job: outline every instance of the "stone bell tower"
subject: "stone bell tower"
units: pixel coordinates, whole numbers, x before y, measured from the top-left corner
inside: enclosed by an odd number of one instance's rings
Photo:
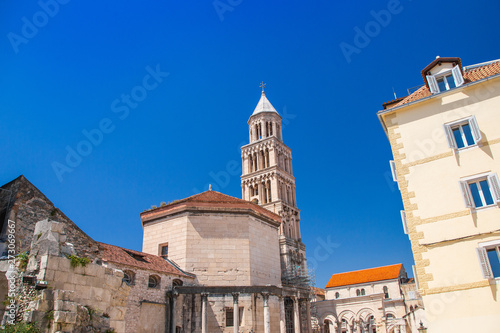
[[[305,258],[305,247],[301,240],[300,225],[300,211],[297,207],[295,191],[295,179],[293,174],[291,149],[283,143],[281,117],[266,97],[264,90],[265,84],[261,83],[262,93],[259,101],[253,113],[248,120],[250,143],[242,147],[242,170],[241,182],[243,199],[254,202],[282,217],[282,222],[279,230],[282,272],[282,280],[283,284],[302,285],[307,274]]]

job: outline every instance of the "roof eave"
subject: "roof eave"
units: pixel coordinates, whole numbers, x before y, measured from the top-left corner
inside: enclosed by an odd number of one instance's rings
[[[377,111],[377,115],[387,136],[387,128],[382,116],[395,112],[406,107],[412,106],[419,103],[449,94],[459,91],[471,86],[478,84],[500,77],[500,73],[475,81],[470,82],[459,87],[448,90],[444,92],[437,93],[405,104],[388,109],[384,109]]]

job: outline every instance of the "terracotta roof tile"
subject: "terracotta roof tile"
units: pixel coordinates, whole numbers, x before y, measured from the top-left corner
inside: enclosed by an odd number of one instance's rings
[[[500,61],[499,61],[470,69],[465,68],[464,77],[464,84],[465,84],[480,80],[500,73]],[[425,85],[420,88],[408,96],[398,103],[389,107],[391,108],[404,105],[432,95],[428,88]]]
[[[315,294],[319,296],[325,296],[325,290],[321,288],[313,287],[312,286],[312,290],[314,293]]]
[[[173,264],[159,256],[149,254],[137,251],[131,250],[108,244],[97,242],[102,255],[102,260],[114,263],[135,267],[142,269],[155,271],[160,273],[173,274],[180,276],[191,277],[191,276],[173,265]],[[137,258],[143,258],[140,260],[136,259],[131,255],[137,256]]]
[[[399,278],[398,277],[403,268],[402,264],[396,264],[394,265],[386,266],[343,273],[333,274],[331,278],[325,288],[329,288],[357,284],[386,280]]]
[[[220,192],[209,190],[184,199],[178,200],[163,206],[141,213],[141,218],[143,221],[153,219],[157,216],[161,216],[166,213],[182,207],[196,207],[219,208],[243,208],[250,209],[273,220],[278,223],[281,223],[281,217],[265,208],[251,202],[220,193]]]

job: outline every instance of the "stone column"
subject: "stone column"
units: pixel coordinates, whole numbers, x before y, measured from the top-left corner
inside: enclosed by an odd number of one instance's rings
[[[264,333],[271,333],[270,328],[270,322],[269,303],[269,294],[267,293],[262,293],[264,305]]]
[[[204,293],[202,293],[201,296],[202,303],[202,307],[201,311],[202,311],[201,329],[202,333],[208,333],[207,322],[207,298],[208,294]]]
[[[284,302],[284,298],[283,296],[279,296],[280,315],[280,333],[286,333],[286,318]]]
[[[301,333],[300,316],[299,304],[299,300],[297,297],[293,297],[294,307],[294,324],[295,328],[294,333]]]
[[[240,326],[239,319],[239,308],[238,301],[239,293],[235,293],[232,293],[233,297],[233,331],[234,333],[238,333],[239,331],[239,324]]]
[[[174,293],[172,296],[172,307],[171,314],[172,312],[171,323],[171,328],[170,332],[173,333],[175,333],[176,329],[176,304],[178,295]]]
[[[361,329],[360,322],[359,320],[355,320],[354,322],[355,328],[355,332],[357,333],[361,333]]]
[[[310,307],[310,303],[309,299],[305,299],[306,307],[306,320],[308,329],[308,333],[310,333],[312,332],[311,317],[310,312],[311,314]]]

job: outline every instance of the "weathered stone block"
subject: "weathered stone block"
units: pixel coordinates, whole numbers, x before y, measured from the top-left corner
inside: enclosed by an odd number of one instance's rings
[[[54,280],[60,283],[63,283],[68,282],[68,273],[66,272],[60,271],[56,271],[54,276]]]
[[[93,276],[97,276],[101,268],[102,267],[95,264],[90,264],[85,267],[85,274],[88,275]]]
[[[64,311],[74,312],[76,315],[77,308],[77,304],[74,302],[68,301],[64,301],[63,308]]]
[[[54,322],[57,323],[64,323],[66,320],[66,312],[60,311],[54,311]]]
[[[109,313],[111,321],[119,321],[124,320],[125,316],[125,313],[126,309],[119,307],[112,307]]]
[[[64,309],[64,301],[62,300],[58,300],[54,301],[54,310],[59,311],[63,311]]]
[[[70,312],[66,313],[66,323],[73,324],[75,324],[77,320],[76,305],[75,308],[75,312]]]

